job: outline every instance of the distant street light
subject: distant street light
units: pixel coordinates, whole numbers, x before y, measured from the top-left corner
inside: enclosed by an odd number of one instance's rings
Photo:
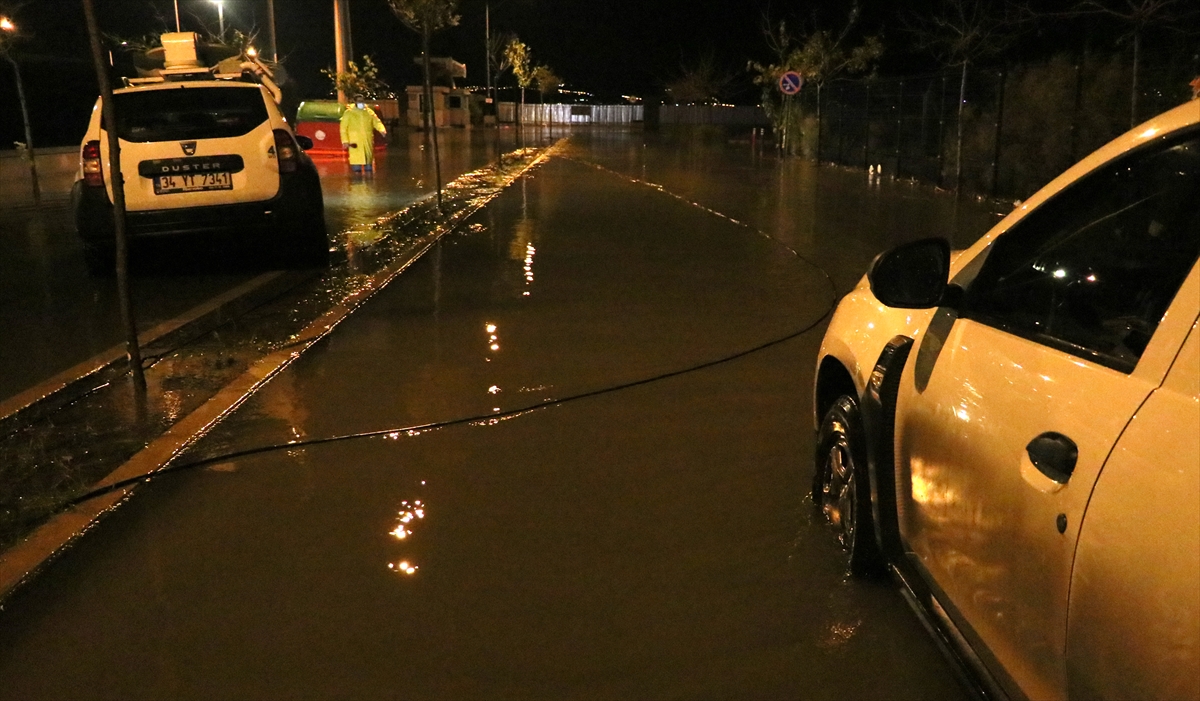
[[[219,28],[219,33],[222,39],[224,38],[224,34],[223,5],[223,0],[210,0],[216,5],[218,10]]]
[[[17,28],[10,18],[3,16],[0,20],[0,30],[5,34],[0,36],[0,55],[10,63],[13,69],[24,127],[25,140],[24,147],[29,164],[33,196],[35,203],[40,204],[41,196],[31,126],[21,72],[18,63],[9,50],[9,43],[12,37],[16,36]]]

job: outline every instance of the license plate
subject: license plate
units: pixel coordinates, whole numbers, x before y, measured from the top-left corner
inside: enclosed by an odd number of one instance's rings
[[[209,173],[185,174],[165,176],[158,176],[154,178],[154,190],[157,195],[190,192],[214,190],[232,190],[232,180],[231,173],[225,172],[211,172]]]

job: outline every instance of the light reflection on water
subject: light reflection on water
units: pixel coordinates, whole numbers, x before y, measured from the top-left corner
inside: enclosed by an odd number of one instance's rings
[[[426,517],[426,507],[421,500],[408,501],[404,500],[398,513],[396,526],[388,533],[398,541],[408,541],[410,537],[414,535],[417,523]],[[414,575],[420,568],[411,556],[387,564],[388,569],[398,574],[409,576]]]

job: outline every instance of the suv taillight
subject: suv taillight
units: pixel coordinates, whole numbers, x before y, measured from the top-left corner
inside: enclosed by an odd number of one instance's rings
[[[275,129],[274,132],[275,147],[279,165],[279,169],[281,173],[288,173],[296,171],[297,167],[297,157],[298,149],[290,133],[282,129]]]
[[[82,153],[82,168],[85,184],[89,186],[99,187],[104,185],[103,176],[103,170],[101,160],[100,141],[89,141],[83,146]]]

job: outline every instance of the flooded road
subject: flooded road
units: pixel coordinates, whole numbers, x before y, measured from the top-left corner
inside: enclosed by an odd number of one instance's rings
[[[6,343],[0,345],[0,402],[125,340],[114,278],[88,276],[67,203],[60,199],[40,209],[0,209],[0,244],[6,253],[0,260],[0,328],[4,329]],[[139,329],[147,330],[276,267],[278,261],[248,259],[225,250],[203,251],[156,247],[149,255],[136,255],[132,293]],[[330,235],[408,205],[434,191],[433,163],[422,133],[405,131],[397,135],[397,142],[379,157],[379,172],[371,179],[353,178],[341,161],[319,161]],[[448,130],[442,133],[444,182],[496,160],[497,138],[502,149],[511,150],[516,144],[515,130]],[[551,138],[531,133],[524,136],[532,142]]]
[[[964,691],[893,587],[847,580],[833,534],[818,521],[804,495],[811,478],[812,428],[809,388],[824,315],[875,252],[852,226],[862,215],[825,207],[823,197],[797,200],[818,214],[780,229],[766,195],[738,181],[745,195],[685,188],[690,166],[665,164],[653,179],[670,192],[634,181],[637,154],[670,147],[592,133],[575,136],[561,152],[504,192],[224,421],[182,460],[216,457],[214,464],[154,481],[8,602],[0,616],[1,698],[565,698],[960,698]],[[876,208],[897,239],[920,237],[928,216],[904,194],[872,189],[824,170],[811,187],[801,172],[791,183]],[[298,448],[287,443],[390,429],[382,436]],[[738,162],[714,146],[708,161],[717,172]],[[271,444],[281,449],[235,460],[220,455]],[[437,421],[444,428],[404,430]]]

